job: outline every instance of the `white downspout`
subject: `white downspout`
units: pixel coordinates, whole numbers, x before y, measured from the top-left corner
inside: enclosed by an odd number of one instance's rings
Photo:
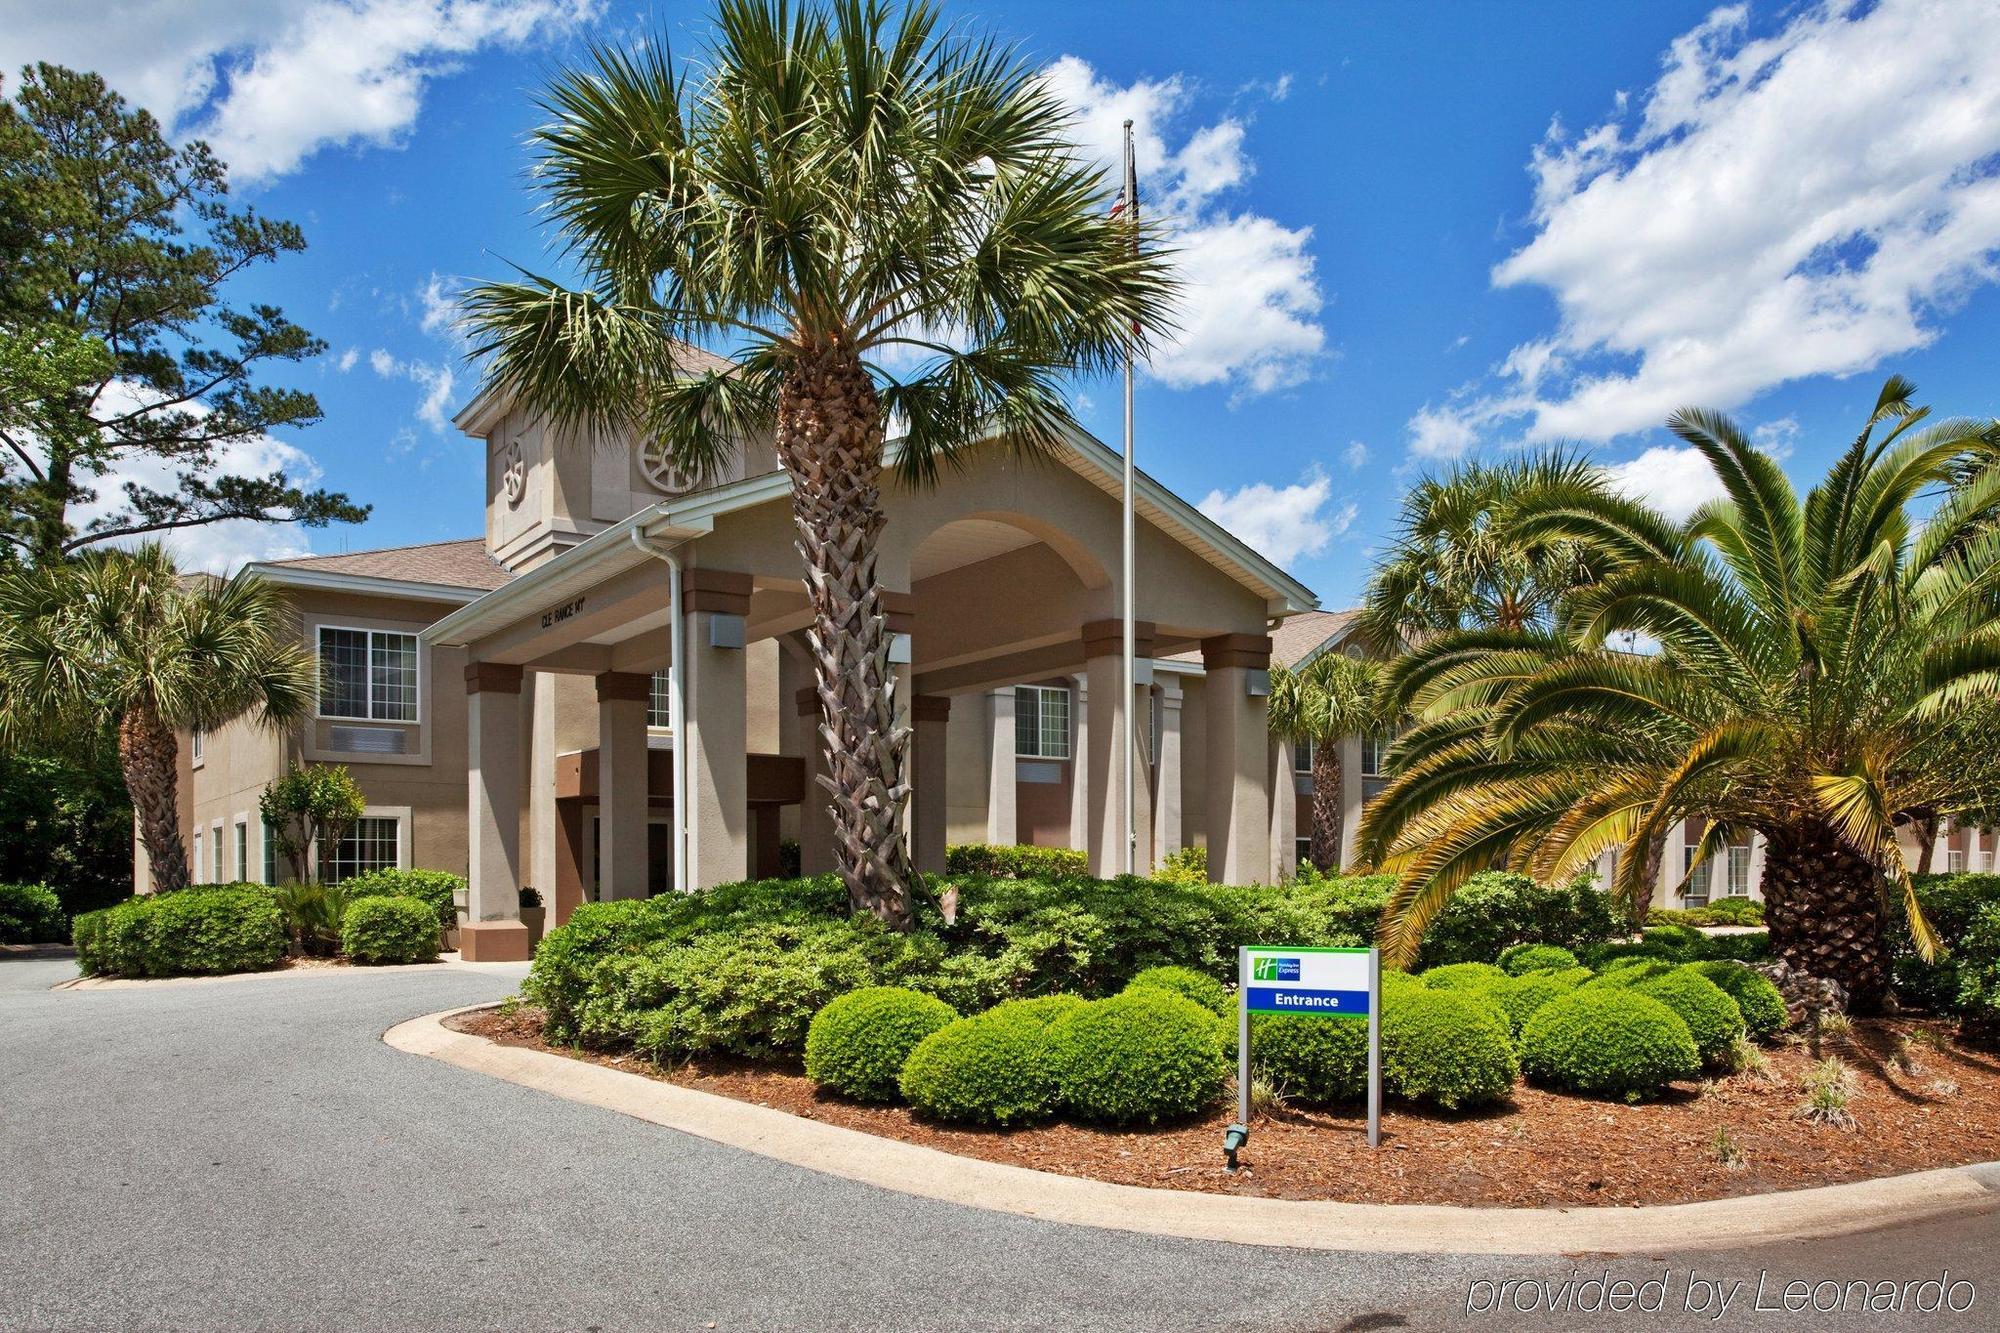
[[[688,798],[683,696],[684,633],[682,607],[682,566],[677,547],[659,547],[648,537],[642,526],[635,525],[628,534],[635,549],[669,566],[670,650],[669,679],[669,726],[673,743],[669,762],[673,781],[670,828],[673,851],[673,885],[677,891],[688,892]]]

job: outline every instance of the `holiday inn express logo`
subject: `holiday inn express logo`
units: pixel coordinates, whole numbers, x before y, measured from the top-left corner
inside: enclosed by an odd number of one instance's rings
[[[1270,956],[1260,956],[1253,959],[1253,980],[1263,982],[1297,982],[1300,978],[1300,959]]]

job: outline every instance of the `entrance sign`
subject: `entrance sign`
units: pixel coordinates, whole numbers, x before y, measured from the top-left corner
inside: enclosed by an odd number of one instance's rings
[[[1251,1013],[1289,1014],[1331,1021],[1367,1022],[1367,1083],[1368,1143],[1371,1148],[1379,1145],[1381,1089],[1380,1030],[1380,961],[1377,949],[1268,946],[1239,947],[1239,1121],[1228,1137],[1230,1162],[1234,1163],[1234,1149],[1247,1139],[1250,1114]]]

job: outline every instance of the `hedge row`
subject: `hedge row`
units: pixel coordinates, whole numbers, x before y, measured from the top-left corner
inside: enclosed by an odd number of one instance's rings
[[[85,974],[142,977],[220,974],[273,968],[285,957],[289,933],[272,889],[259,884],[196,885],[183,890],[136,896],[110,908],[77,916],[72,927],[80,968]]]
[[[66,938],[64,913],[60,897],[47,885],[0,883],[0,944],[35,944],[60,942]]]

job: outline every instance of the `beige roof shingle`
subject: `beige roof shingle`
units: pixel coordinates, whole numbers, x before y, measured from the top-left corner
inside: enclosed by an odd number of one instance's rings
[[[503,586],[514,576],[488,555],[483,540],[477,538],[265,562],[268,567],[403,581],[489,591]]]
[[[1293,668],[1318,650],[1321,646],[1343,634],[1360,614],[1359,607],[1340,611],[1307,611],[1283,619],[1272,632],[1273,664]],[[1197,648],[1170,655],[1162,660],[1197,663],[1201,661],[1201,651]]]

